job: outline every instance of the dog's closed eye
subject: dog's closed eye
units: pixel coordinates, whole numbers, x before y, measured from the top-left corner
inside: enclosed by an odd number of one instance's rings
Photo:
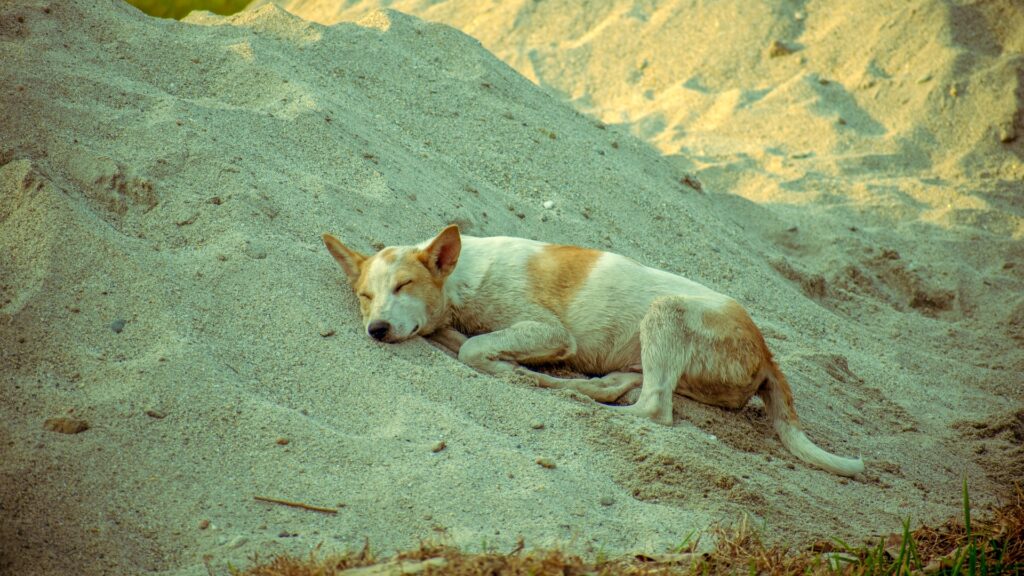
[[[373,299],[372,295],[365,293],[361,292],[357,294],[360,299],[364,299],[368,301]]]
[[[396,286],[393,292],[393,293],[397,294],[401,291],[403,287],[407,286],[413,282],[414,281],[410,279],[400,283]]]

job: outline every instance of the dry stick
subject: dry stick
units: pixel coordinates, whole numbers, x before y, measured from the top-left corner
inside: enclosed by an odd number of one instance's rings
[[[254,496],[255,500],[272,503],[314,511],[331,514],[335,514],[339,511],[336,509],[309,505],[302,503],[267,497],[259,496]]]

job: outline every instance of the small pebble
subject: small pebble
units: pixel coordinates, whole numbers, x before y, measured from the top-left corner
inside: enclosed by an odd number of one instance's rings
[[[600,504],[603,506],[610,506],[614,504],[614,500],[612,497],[608,496],[604,496],[600,498]]]
[[[210,525],[210,521],[206,519],[199,521],[198,528],[201,530],[206,530]]]
[[[276,441],[277,444],[283,446],[290,444],[290,440],[282,437],[283,438],[278,438]]]
[[[435,453],[442,451],[446,448],[446,443],[444,440],[440,440],[435,443],[431,446],[431,451]]]
[[[332,328],[326,327],[322,327],[319,331],[320,335],[325,338],[332,336],[336,334],[336,330]]]
[[[783,56],[791,54],[794,51],[781,42],[776,40],[770,44],[768,51],[768,55],[770,58],[774,58]]]
[[[536,463],[541,466],[545,468],[552,469],[556,468],[556,464],[552,459],[544,457],[539,457],[541,458],[537,458]]]
[[[685,175],[680,179],[680,183],[689,187],[694,190],[699,192],[703,191],[703,187],[701,182],[695,177],[691,175]]]
[[[246,544],[249,540],[244,536],[239,536],[236,536],[227,543],[227,547],[232,549],[236,549]]]
[[[159,419],[163,419],[166,415],[164,412],[150,409],[145,412],[146,415],[152,418]]]
[[[550,200],[548,200],[543,203],[544,208],[549,210],[553,209],[555,205],[554,201]]]
[[[532,429],[539,430],[545,428],[545,424],[541,421],[535,420],[536,421],[532,421],[530,425]]]
[[[113,322],[110,325],[111,330],[116,333],[121,333],[126,325],[127,321],[123,319],[118,319]]]
[[[44,423],[44,428],[51,431],[66,434],[77,434],[88,430],[90,426],[87,421],[63,417],[47,419]]]

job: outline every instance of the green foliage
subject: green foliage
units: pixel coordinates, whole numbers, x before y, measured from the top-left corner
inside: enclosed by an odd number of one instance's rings
[[[204,10],[223,15],[233,14],[245,8],[252,0],[125,0],[131,5],[152,16],[179,19],[183,18],[190,12],[194,10]]]
[[[309,560],[280,555],[270,563],[255,566],[242,573],[231,567],[231,576],[339,576],[351,568],[376,565],[376,574],[399,574],[395,563],[401,560],[430,574],[457,574],[467,576],[519,575],[668,576],[790,576],[800,574],[811,576],[1024,576],[1024,487],[1016,486],[1012,501],[992,511],[992,518],[973,518],[965,480],[963,488],[963,519],[951,519],[937,528],[924,526],[912,531],[909,517],[902,522],[901,530],[879,539],[877,545],[853,547],[836,538],[827,555],[822,555],[826,541],[804,551],[766,545],[745,519],[730,529],[719,529],[715,532],[716,548],[700,555],[695,550],[701,534],[693,531],[683,539],[675,554],[649,556],[643,555],[609,558],[606,552],[599,550],[594,564],[554,549],[524,552],[522,538],[513,552],[506,554],[495,550],[493,543],[482,537],[480,553],[468,553],[440,545],[421,544],[420,549],[401,553],[397,558],[380,564],[369,552],[368,543],[360,554],[347,554],[318,561],[311,552]]]
[[[886,548],[886,538],[880,539],[878,546],[855,549],[836,539],[837,545],[855,558],[839,572],[856,576],[900,576],[913,574],[947,576],[995,576],[1024,574],[1024,561],[1007,558],[1007,548],[1019,548],[1020,524],[1022,520],[1019,491],[1017,504],[1004,508],[1012,511],[1011,521],[1000,523],[999,536],[977,534],[973,529],[966,478],[963,483],[963,528],[947,535],[950,551],[933,558],[927,564],[919,553],[917,537],[930,530],[926,528],[919,529],[916,533],[911,531],[909,518],[903,522],[902,537],[898,545]],[[1015,525],[1016,529],[1007,529],[1010,523]]]

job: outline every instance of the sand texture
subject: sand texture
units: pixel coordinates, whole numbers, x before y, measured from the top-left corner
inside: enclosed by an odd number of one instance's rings
[[[775,11],[747,0],[577,3],[567,2],[394,2],[413,16],[358,1],[341,10],[316,2],[257,6],[230,18],[196,13],[183,22],[153,19],[116,0],[10,0],[0,3],[0,574],[203,574],[253,556],[361,547],[366,538],[382,553],[432,538],[469,548],[560,545],[580,553],[664,552],[695,531],[750,515],[768,540],[795,543],[836,536],[850,541],[958,514],[964,476],[978,506],[996,501],[1011,480],[1024,473],[1024,17],[1013,2],[785,2]],[[452,221],[474,236],[506,234],[612,250],[732,294],[750,310],[788,377],[808,436],[830,451],[865,458],[867,473],[849,481],[805,466],[781,448],[758,400],[733,413],[677,398],[672,428],[620,415],[580,396],[481,375],[422,340],[382,346],[363,335],[356,299],[319,239],[328,230],[361,251],[424,240]],[[338,509],[333,515],[253,500],[257,495]]]

